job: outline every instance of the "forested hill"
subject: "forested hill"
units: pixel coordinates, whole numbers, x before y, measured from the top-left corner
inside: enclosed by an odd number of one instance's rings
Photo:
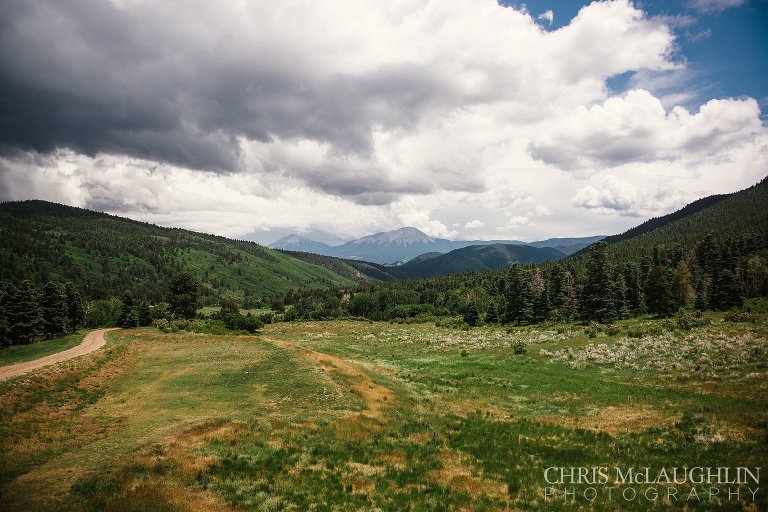
[[[173,274],[181,270],[192,270],[204,285],[204,301],[216,305],[220,296],[233,296],[243,304],[258,304],[261,299],[271,299],[293,288],[317,288],[349,285],[370,279],[365,273],[340,261],[334,262],[335,270],[248,242],[172,228],[166,228],[96,212],[38,200],[0,203],[0,281],[17,284],[27,278],[40,286],[49,280],[60,281],[72,280],[85,296],[91,299],[118,297],[128,290],[137,298],[159,301],[164,300],[166,283]]]
[[[756,236],[764,240],[768,238],[768,176],[759,183],[747,189],[731,194],[710,196],[691,203],[682,209],[663,217],[652,219],[620,235],[608,237],[604,240],[609,244],[607,252],[610,257],[618,261],[636,260],[642,255],[646,255],[656,246],[672,249],[677,247],[684,252],[689,251],[709,234],[722,238],[738,238],[744,236]]]
[[[562,259],[567,255],[551,247],[539,248],[525,245],[494,244],[472,246],[452,251],[446,254],[434,255],[417,258],[403,265],[403,269],[416,277],[425,277],[486,270],[505,268],[516,261],[522,263],[539,263],[545,261]]]

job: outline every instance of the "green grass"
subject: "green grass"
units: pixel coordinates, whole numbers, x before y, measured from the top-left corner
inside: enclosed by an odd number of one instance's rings
[[[66,350],[80,344],[85,333],[79,332],[64,337],[45,341],[41,341],[27,345],[18,345],[0,348],[0,366],[6,366],[33,360]]]
[[[768,455],[768,327],[764,318],[754,324],[727,323],[714,314],[707,324],[685,332],[651,319],[626,321],[590,339],[586,328],[573,324],[507,329],[494,327],[460,330],[425,324],[406,325],[347,321],[270,324],[258,337],[162,334],[150,329],[112,332],[106,351],[42,376],[0,385],[2,496],[21,510],[107,510],[565,510],[746,510],[766,508],[764,485],[753,508],[747,501],[608,501],[603,493],[595,503],[564,497],[560,485],[551,501],[545,501],[543,472],[549,466],[664,467],[764,466]],[[517,339],[526,342],[525,354],[514,353]],[[578,484],[568,488],[582,494],[589,485]],[[644,338],[631,338],[628,333],[647,332]],[[678,491],[687,495],[691,486],[680,485]],[[571,358],[557,356],[570,348]],[[653,351],[668,351],[659,359]]]

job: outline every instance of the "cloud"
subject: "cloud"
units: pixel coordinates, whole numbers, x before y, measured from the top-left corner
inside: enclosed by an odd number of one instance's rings
[[[0,150],[7,156],[26,150],[49,155],[62,148],[93,157],[104,154],[123,155],[201,171],[285,173],[324,193],[350,197],[362,204],[390,202],[403,193],[428,193],[437,189],[478,191],[484,186],[477,174],[466,171],[486,163],[475,159],[476,147],[504,141],[462,140],[478,123],[537,120],[542,106],[585,101],[602,96],[602,79],[628,69],[665,69],[672,37],[664,25],[647,20],[626,1],[593,4],[582,9],[572,24],[552,33],[543,32],[527,12],[500,7],[494,0],[462,0],[441,6],[417,0],[389,3],[343,0],[319,3],[312,1],[189,4],[185,2],[10,0],[0,7],[5,32],[0,44],[0,90],[4,99],[4,114],[0,119]],[[410,161],[396,161],[400,150],[410,153]],[[454,143],[436,151],[437,141]],[[551,76],[546,85],[534,77]]]
[[[414,227],[420,230],[430,236],[444,238],[453,239],[458,235],[458,231],[448,229],[448,227],[440,221],[431,219],[429,210],[424,209],[414,209],[399,214],[398,218],[401,222],[403,226]]]
[[[504,8],[494,0],[395,0],[194,2],[8,0],[0,4],[0,199],[37,197],[104,210],[154,222],[233,236],[265,232],[325,232],[346,239],[409,224],[440,237],[518,236],[533,240],[559,235],[609,233],[625,229],[633,218],[620,215],[593,216],[595,210],[650,212],[645,191],[661,179],[688,199],[753,183],[766,166],[766,132],[753,99],[710,99],[679,54],[673,30],[694,25],[691,17],[650,18],[627,0],[595,2],[583,7],[571,22],[553,31],[543,28],[541,19],[520,8]],[[618,192],[603,196],[603,180],[608,173],[637,189],[639,195],[626,204]],[[605,82],[616,76],[629,76],[630,91],[615,97]]]
[[[689,0],[688,5],[692,8],[706,14],[718,12],[731,8],[738,7],[746,3],[746,0]]]
[[[469,222],[468,222],[464,225],[465,229],[476,229],[485,226],[484,222],[478,219],[476,219]]]
[[[667,113],[660,100],[643,90],[632,90],[622,97],[613,97],[600,104],[589,107],[581,107],[533,140],[531,144],[531,153],[535,158],[564,169],[589,173],[601,168],[612,168],[638,162],[666,161],[687,158],[703,159],[724,152],[733,147],[751,143],[764,129],[759,119],[759,106],[754,99],[724,100],[712,100],[703,105],[698,113],[692,114],[682,107],[676,107]]]
[[[685,202],[684,196],[679,192],[668,188],[642,189],[631,183],[623,181],[612,175],[609,175],[602,179],[598,189],[591,185],[579,188],[572,200],[574,205],[580,208],[588,209],[604,215],[619,215],[633,217],[639,217],[660,211],[664,212],[684,206]]]
[[[543,13],[538,16],[537,19],[547,21],[549,25],[553,25],[552,24],[554,20],[554,14],[552,10],[550,9]]]

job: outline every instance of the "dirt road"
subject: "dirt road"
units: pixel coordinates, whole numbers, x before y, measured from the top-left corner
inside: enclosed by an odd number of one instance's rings
[[[85,336],[81,344],[70,349],[34,360],[4,367],[0,367],[0,381],[17,376],[39,368],[57,363],[89,353],[102,347],[106,342],[104,334],[117,328],[94,330]]]

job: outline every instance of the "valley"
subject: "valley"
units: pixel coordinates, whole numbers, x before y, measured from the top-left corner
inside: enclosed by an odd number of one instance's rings
[[[105,349],[0,386],[3,443],[1,489],[4,502],[14,510],[151,510],[430,509],[504,510],[508,508],[578,510],[588,505],[595,510],[700,509],[752,510],[767,503],[763,488],[752,503],[743,484],[739,501],[706,498],[706,486],[699,486],[699,500],[608,500],[604,493],[593,503],[582,497],[587,484],[569,486],[576,498],[564,497],[565,486],[546,484],[543,475],[546,467],[565,466],[760,466],[768,454],[765,437],[768,408],[766,325],[725,322],[722,315],[708,315],[702,325],[688,330],[669,325],[658,331],[658,321],[623,321],[594,336],[574,323],[512,329],[489,327],[466,330],[423,324],[412,325],[347,321],[281,323],[266,327],[259,336],[215,336],[187,333],[163,334],[153,328],[110,332]],[[647,486],[616,484],[619,492],[630,486],[642,493]],[[680,497],[689,494],[691,485],[678,485]],[[708,344],[718,345],[720,352],[708,352]],[[641,353],[631,348],[633,343],[646,347]]]

